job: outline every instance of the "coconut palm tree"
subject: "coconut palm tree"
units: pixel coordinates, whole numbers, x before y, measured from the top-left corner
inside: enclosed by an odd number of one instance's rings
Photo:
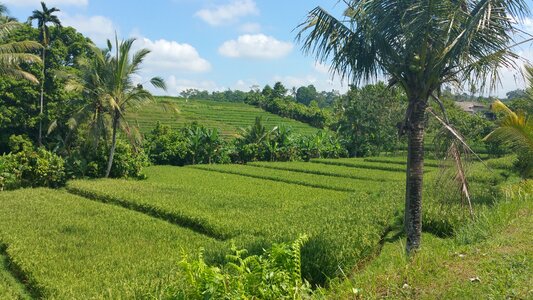
[[[503,103],[500,101],[495,101],[491,107],[494,112],[503,114],[503,118],[499,122],[499,126],[486,137],[485,140],[500,142],[515,150],[515,152],[519,154],[519,160],[522,160],[521,165],[524,167],[522,171],[525,177],[533,177],[533,120],[532,120],[522,112],[514,112]]]
[[[39,31],[39,39],[42,45],[42,60],[43,64],[42,72],[40,98],[40,113],[41,119],[39,123],[39,134],[38,141],[39,145],[42,145],[42,117],[44,110],[44,86],[46,75],[46,51],[49,45],[50,41],[50,32],[48,24],[51,24],[57,26],[61,26],[61,23],[59,19],[54,13],[61,11],[55,7],[48,9],[45,2],[41,2],[42,11],[36,10],[33,11],[31,16],[28,19],[28,23],[31,24],[36,19]]]
[[[6,40],[11,32],[22,26],[22,25],[5,15],[7,11],[6,7],[0,3],[0,71],[0,75],[13,76],[19,78],[23,78],[38,84],[37,78],[32,74],[20,68],[21,63],[37,63],[41,61],[39,57],[30,53],[41,48],[41,44],[31,41],[11,42]]]
[[[309,12],[307,20],[300,25],[297,40],[301,42],[303,51],[314,54],[320,63],[331,63],[331,71],[357,84],[383,76],[388,77],[390,85],[399,85],[406,93],[409,102],[404,121],[399,126],[399,133],[408,135],[408,157],[406,175],[405,218],[404,223],[407,238],[406,249],[409,254],[420,247],[424,153],[424,138],[426,111],[430,97],[435,96],[444,84],[475,86],[481,91],[495,87],[499,81],[498,69],[502,67],[517,68],[518,55],[511,50],[520,31],[515,20],[520,20],[529,13],[525,0],[345,0],[346,8],[343,18],[337,19],[319,6]]]
[[[112,137],[106,173],[105,177],[109,177],[112,167],[116,144],[117,132],[121,128],[130,136],[130,131],[126,121],[125,116],[127,109],[141,104],[147,101],[152,101],[153,97],[151,93],[138,84],[134,84],[133,77],[139,73],[143,61],[150,52],[148,49],[142,49],[132,54],[132,49],[135,39],[131,39],[120,41],[115,36],[115,53],[104,60],[103,72],[101,80],[102,84],[97,92],[107,103],[111,119],[111,123]],[[159,77],[153,77],[149,81],[154,87],[166,90],[166,85],[163,79]],[[111,42],[109,40],[107,52],[112,53],[113,49]]]

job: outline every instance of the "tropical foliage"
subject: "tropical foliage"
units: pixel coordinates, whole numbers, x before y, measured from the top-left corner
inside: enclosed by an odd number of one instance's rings
[[[486,136],[486,140],[495,141],[505,144],[515,151],[518,155],[519,166],[521,170],[522,175],[526,177],[533,177],[533,121],[522,112],[514,112],[508,108],[505,104],[499,101],[497,101],[492,104],[492,110],[496,113],[500,113],[503,115],[499,122],[499,127]]]
[[[357,83],[384,75],[388,77],[390,85],[398,85],[403,89],[408,100],[408,105],[403,123],[399,127],[399,133],[408,135],[408,162],[406,186],[405,230],[407,234],[406,251],[419,249],[421,232],[425,118],[428,101],[446,84],[471,84],[481,89],[493,87],[499,80],[498,69],[502,67],[516,67],[517,54],[512,51],[515,41],[514,34],[518,29],[514,20],[523,18],[529,9],[523,0],[496,1],[492,0],[444,1],[433,1],[375,0],[367,1],[353,0],[347,1],[343,19],[339,20],[323,9],[318,7],[309,12],[308,18],[300,27],[298,38],[302,43],[304,52],[315,54],[320,62],[331,61],[331,70]]]

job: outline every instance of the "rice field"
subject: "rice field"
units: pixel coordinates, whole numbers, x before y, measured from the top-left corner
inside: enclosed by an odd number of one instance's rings
[[[232,245],[249,249],[251,253],[258,253],[275,243],[293,240],[302,234],[308,234],[311,240],[302,248],[302,271],[305,278],[314,284],[324,284],[328,280],[349,272],[375,252],[383,238],[401,224],[404,188],[401,158],[373,158],[365,159],[316,160],[308,163],[300,162],[274,163],[258,162],[247,165],[199,165],[186,167],[154,166],[146,169],[147,180],[76,180],[69,182],[65,190],[31,189],[0,193],[0,298],[17,298],[73,299],[82,298],[166,298],[179,288],[183,277],[176,266],[185,254],[193,255],[206,248],[206,259],[213,264],[222,263]],[[459,215],[430,200],[424,218],[424,229],[430,232],[452,232],[462,221]],[[497,173],[479,176],[482,183],[473,182],[473,197],[483,194],[488,182],[501,183]],[[507,160],[488,162],[494,165],[506,165]],[[426,166],[430,175],[435,173],[430,161]]]
[[[158,121],[173,128],[180,128],[192,122],[197,122],[209,128],[217,128],[225,138],[230,138],[239,135],[242,129],[247,127],[253,124],[256,117],[261,117],[264,125],[268,128],[272,128],[281,125],[290,126],[294,132],[304,135],[310,135],[316,133],[319,129],[298,121],[269,113],[259,108],[242,103],[221,102],[205,100],[188,100],[180,98],[166,97],[156,97],[155,103],[148,103],[140,107],[135,111],[128,112],[128,123],[137,125],[142,133],[148,133],[153,129]]]

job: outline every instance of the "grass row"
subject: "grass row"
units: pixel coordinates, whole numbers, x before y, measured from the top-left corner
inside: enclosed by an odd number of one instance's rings
[[[58,299],[125,298],[140,298],[149,295],[157,297],[161,286],[175,285],[180,276],[175,270],[182,250],[195,254],[200,246],[211,250],[224,249],[225,245],[202,235],[132,211],[91,201],[56,190],[37,189],[0,193],[0,242],[6,246],[5,254],[27,280],[26,284],[37,298]]]
[[[190,220],[195,220],[210,231],[231,241],[256,253],[276,242],[293,240],[303,233],[309,234],[312,240],[303,248],[303,271],[307,279],[315,283],[324,283],[326,278],[336,276],[340,270],[350,270],[360,260],[372,252],[379,243],[383,235],[392,225],[397,218],[399,202],[397,201],[401,187],[381,188],[382,183],[375,183],[372,193],[368,190],[355,193],[350,193],[334,191],[222,173],[204,171],[191,168],[161,167],[151,167],[147,169],[148,180],[142,182],[122,180],[73,181],[69,183],[68,189],[90,193],[103,201],[111,199],[125,203],[131,203],[178,216],[188,216]]]
[[[383,182],[335,176],[320,175],[302,172],[295,172],[281,169],[267,168],[263,168],[254,166],[242,165],[196,165],[191,167],[193,168],[215,172],[239,175],[255,178],[282,182],[329,190],[338,191],[356,192],[367,191],[375,191]]]
[[[404,165],[405,166],[407,162],[407,158],[405,157],[387,157],[383,156],[385,157],[370,157],[364,158],[364,161],[371,162],[385,163],[392,164]],[[428,167],[432,167],[436,168],[439,167],[439,161],[434,159],[430,159],[426,158],[424,161],[424,166]]]
[[[4,245],[0,245],[0,299],[31,299],[30,294],[26,290],[23,284],[19,280],[16,275],[12,265],[8,257],[4,253],[6,248]]]
[[[376,162],[366,161],[362,158],[341,158],[339,159],[312,159],[311,162],[316,163],[330,165],[344,166],[351,167],[359,168],[380,170],[385,171],[402,172],[406,172],[406,166],[388,162]],[[433,170],[436,168],[429,166],[425,166],[425,171]]]
[[[356,168],[336,165],[316,164],[312,164],[305,162],[253,162],[248,164],[252,166],[265,168],[291,171],[296,172],[331,176],[365,180],[386,182],[387,181],[398,181],[405,180],[405,175],[398,172],[392,172],[372,169],[360,168]]]

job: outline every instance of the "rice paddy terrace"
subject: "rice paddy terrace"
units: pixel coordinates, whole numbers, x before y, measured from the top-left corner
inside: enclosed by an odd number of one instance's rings
[[[256,117],[261,117],[264,125],[268,128],[272,128],[281,125],[290,126],[294,132],[304,135],[310,135],[320,130],[307,124],[291,119],[272,114],[261,109],[244,103],[221,102],[205,100],[188,100],[180,98],[166,97],[157,97],[155,102],[146,104],[131,112],[128,116],[128,121],[132,124],[137,124],[142,133],[147,133],[154,128],[158,121],[173,128],[180,128],[189,123],[196,122],[210,128],[218,128],[224,137],[233,137],[238,135],[242,129],[247,127],[253,124]]]
[[[159,297],[168,292],[162,288],[178,284],[183,275],[176,266],[185,253],[194,255],[202,248],[206,249],[205,256],[210,263],[222,263],[232,244],[249,249],[254,254],[277,242],[290,241],[304,233],[312,237],[302,250],[302,270],[306,279],[319,284],[339,275],[340,270],[348,272],[375,252],[384,236],[397,226],[402,215],[405,161],[401,158],[368,158],[370,159],[316,160],[311,162],[267,163],[254,163],[247,165],[201,165],[185,167],[156,166],[145,169],[148,179],[139,181],[108,179],[70,181],[65,190],[31,189],[0,193],[0,298],[38,298],[55,299],[96,298],[130,298]],[[436,161],[429,160],[426,167],[428,177],[435,172]],[[428,212],[427,217],[440,216],[439,223],[451,222],[439,213]],[[430,231],[435,220],[423,220]]]

